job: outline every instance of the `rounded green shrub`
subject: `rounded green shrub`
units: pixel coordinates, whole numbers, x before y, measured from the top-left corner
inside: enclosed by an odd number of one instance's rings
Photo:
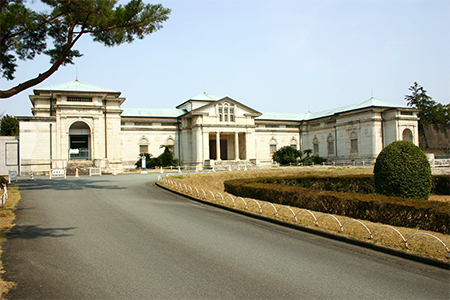
[[[389,196],[395,196],[413,199],[429,199],[432,183],[431,167],[426,156],[420,148],[410,142],[404,141],[397,141],[390,144],[381,151],[376,160],[374,171],[375,188],[377,193]]]

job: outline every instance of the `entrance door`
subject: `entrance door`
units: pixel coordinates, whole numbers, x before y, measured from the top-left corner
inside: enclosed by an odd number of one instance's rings
[[[221,160],[226,160],[228,159],[227,150],[227,140],[220,140],[220,152]],[[210,159],[217,160],[217,153],[216,148],[217,150],[216,141],[217,140],[211,140],[209,141]]]
[[[82,122],[76,122],[69,128],[69,152],[70,160],[90,160],[90,129],[86,123]]]
[[[220,143],[220,151],[221,159],[223,160],[227,160],[228,158],[227,151],[228,149],[227,144],[227,140],[221,140]]]

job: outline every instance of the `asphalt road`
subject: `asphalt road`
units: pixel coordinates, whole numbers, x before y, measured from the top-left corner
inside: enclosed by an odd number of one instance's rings
[[[38,178],[34,181],[19,181],[22,198],[17,213],[16,225],[10,234],[3,255],[6,279],[17,282],[18,286],[9,298],[85,299],[314,299],[450,299],[450,271],[395,257],[262,221],[193,201],[156,187],[152,181],[158,176],[154,174],[143,175],[130,175],[52,179]]]

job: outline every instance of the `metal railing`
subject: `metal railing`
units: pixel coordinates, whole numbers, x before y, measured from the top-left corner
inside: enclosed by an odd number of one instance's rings
[[[69,152],[69,159],[72,160],[91,160],[90,149],[84,148],[80,148],[78,149],[70,149]],[[73,151],[76,150],[78,151]]]
[[[344,226],[349,223],[355,223],[362,227],[367,234],[369,240],[373,240],[375,232],[377,232],[384,228],[396,233],[401,239],[404,248],[409,249],[408,243],[413,237],[422,236],[428,237],[439,242],[440,245],[445,248],[447,255],[447,259],[450,259],[450,248],[439,238],[432,234],[423,232],[415,233],[406,238],[400,231],[393,227],[388,225],[381,225],[372,230],[365,224],[361,221],[356,219],[349,219],[342,223],[334,215],[326,213],[321,213],[318,217],[311,211],[307,209],[301,209],[284,205],[278,207],[272,203],[267,201],[262,201],[251,199],[246,200],[241,197],[234,197],[229,194],[224,195],[219,192],[215,193],[209,190],[206,190],[188,185],[177,183],[169,178],[176,174],[163,174],[158,176],[158,180],[168,188],[174,189],[180,192],[205,201],[209,201],[226,206],[230,206],[234,208],[240,208],[249,211],[252,204],[256,209],[259,214],[263,214],[263,209],[267,206],[273,212],[272,216],[279,219],[281,210],[286,210],[293,216],[291,221],[300,222],[300,216],[305,216],[309,219],[312,218],[315,226],[319,227],[319,220],[326,218],[333,220],[337,224],[339,233],[344,233]],[[225,201],[229,198],[229,204]],[[237,206],[239,202],[241,205]]]

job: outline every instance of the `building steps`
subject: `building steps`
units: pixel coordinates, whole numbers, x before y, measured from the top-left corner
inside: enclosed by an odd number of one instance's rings
[[[89,175],[89,168],[91,168],[95,167],[93,161],[69,161],[67,165],[66,172],[67,175],[76,175],[76,171],[78,168],[78,175]]]

